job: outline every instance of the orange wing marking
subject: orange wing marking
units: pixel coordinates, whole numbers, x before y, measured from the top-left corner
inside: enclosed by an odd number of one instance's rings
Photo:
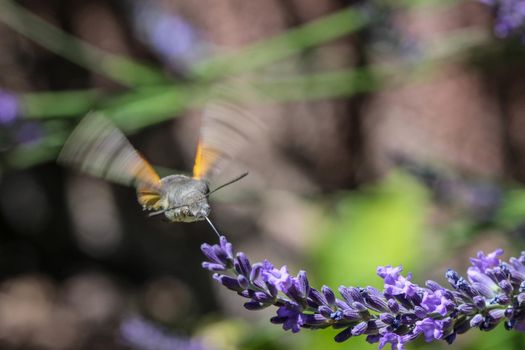
[[[205,146],[201,141],[199,141],[196,154],[195,161],[193,169],[193,178],[198,179],[205,178],[216,163],[221,157],[221,152],[218,151],[210,147]]]

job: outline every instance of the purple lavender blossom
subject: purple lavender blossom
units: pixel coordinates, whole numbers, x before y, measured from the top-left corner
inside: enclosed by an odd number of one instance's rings
[[[209,260],[203,263],[204,268],[215,272],[214,278],[226,287],[249,300],[243,305],[251,311],[273,306],[277,307],[277,314],[269,321],[295,333],[303,329],[320,329],[330,327],[341,330],[334,340],[341,343],[354,336],[365,335],[368,343],[377,343],[380,350],[389,344],[393,349],[404,350],[406,344],[421,336],[426,341],[443,340],[451,344],[456,337],[472,328],[489,331],[502,322],[507,330],[525,331],[525,252],[518,258],[512,258],[506,263],[498,258],[504,252],[500,249],[488,254],[478,253],[467,273],[467,278],[452,270],[447,271],[446,277],[453,288],[448,289],[431,280],[423,287],[411,282],[411,275],[403,276],[401,267],[378,267],[377,273],[384,281],[383,292],[371,287],[364,288],[339,286],[339,299],[330,287],[324,286],[319,290],[310,286],[305,272],[301,271],[295,276],[291,275],[285,266],[278,269],[269,262],[251,264],[244,253],[238,253],[234,256],[232,246],[223,235],[216,245],[202,244],[202,251]]]
[[[27,145],[39,142],[43,135],[43,131],[40,124],[34,121],[28,121],[21,118],[22,109],[19,97],[18,95],[8,91],[0,89],[0,151],[4,151],[9,149],[18,145]]]
[[[522,37],[525,41],[525,1],[521,0],[478,0],[482,3],[493,8],[495,16],[494,32],[497,37],[504,38],[516,35]]]
[[[20,106],[19,101],[17,95],[13,94],[13,93],[2,90],[0,90],[0,125],[8,125],[13,123],[16,119],[19,114],[20,110]]]
[[[209,49],[208,45],[202,38],[200,34],[190,22],[178,14],[167,11],[154,2],[147,2],[140,0],[130,0],[132,8],[133,22],[140,40],[149,46],[160,58],[164,63],[172,68],[186,69],[190,66],[204,58],[208,53]]]
[[[120,334],[122,341],[136,349],[145,350],[204,350],[208,349],[199,340],[172,335],[159,328],[151,323],[146,321],[139,317],[132,317],[123,321],[120,327]]]

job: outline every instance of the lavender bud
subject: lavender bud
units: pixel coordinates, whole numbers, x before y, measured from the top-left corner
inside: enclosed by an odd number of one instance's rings
[[[411,302],[415,305],[420,305],[422,301],[422,296],[418,293],[417,293],[413,295],[408,297],[410,301]]]
[[[324,295],[324,294],[313,288],[311,288],[309,293],[309,297],[312,301],[312,302],[318,306],[321,305],[328,305],[328,303]]]
[[[390,314],[386,313],[382,313],[381,315],[380,313],[380,320],[386,324],[390,325],[395,322],[395,317]]]
[[[238,292],[238,296],[239,295],[246,298],[252,298],[252,297],[254,294],[255,293],[251,290],[248,289],[244,290],[240,292]]]
[[[221,248],[225,251],[229,260],[233,260],[233,247],[231,243],[227,241],[226,237],[225,236],[221,236],[220,239],[220,244]]]
[[[262,270],[263,267],[261,263],[257,263],[252,266],[252,269],[250,273],[250,281],[252,282],[256,281],[260,277]]]
[[[332,315],[333,311],[330,307],[323,305],[322,305],[318,308],[318,312],[326,318],[331,318],[331,313]]]
[[[448,290],[444,290],[443,292],[443,296],[449,300],[454,300],[455,298],[453,292]]]
[[[511,269],[511,277],[510,279],[513,284],[519,284],[523,281],[525,280],[525,273],[523,273],[517,270],[513,269],[512,271]]]
[[[512,292],[513,288],[511,284],[508,280],[503,280],[499,282],[499,286],[506,294],[510,294]]]
[[[366,341],[371,344],[373,344],[379,342],[379,341],[382,336],[381,334],[371,334],[366,337]]]
[[[482,310],[485,309],[486,306],[486,302],[484,298],[480,296],[475,296],[473,299],[474,303],[478,309]]]
[[[201,245],[201,250],[203,253],[208,259],[209,260],[219,264],[223,264],[222,263],[215,254],[213,248],[209,244],[205,243]]]
[[[468,331],[471,327],[469,320],[466,318],[458,320],[454,326],[454,332],[458,334],[462,334]]]
[[[378,312],[387,312],[388,310],[388,305],[387,303],[377,289],[376,289],[372,287],[368,287],[367,286],[366,291],[363,295],[367,305],[372,309]]]
[[[335,304],[337,308],[344,309],[350,308],[350,306],[345,302],[339,299],[336,299]]]
[[[265,284],[269,293],[273,298],[277,297],[278,291],[277,287],[273,284],[269,282],[265,282]]]
[[[301,270],[298,274],[297,279],[298,283],[297,284],[297,288],[300,294],[302,299],[306,298],[308,296],[309,292],[309,282],[307,278],[307,275],[305,271]]]
[[[505,310],[501,309],[493,309],[488,311],[488,318],[489,318],[491,322],[495,322],[497,323],[500,321],[505,317]]]
[[[287,319],[287,317],[275,316],[271,318],[270,317],[270,322],[274,324],[283,324]]]
[[[517,320],[507,320],[504,324],[505,329],[508,330],[512,330],[514,328],[516,321]]]
[[[203,262],[202,265],[203,268],[207,270],[217,272],[224,271],[226,270],[226,266],[222,265],[222,264],[207,262]]]
[[[236,257],[234,264],[235,270],[240,274],[246,276],[250,276],[251,270],[251,265],[248,259],[244,253],[240,252],[239,252]]]
[[[308,315],[303,315],[305,324],[307,324],[311,326],[315,326],[322,325],[320,326],[327,324],[328,320],[328,319],[318,314],[306,314]]]
[[[241,275],[240,274],[237,278],[237,282],[238,281],[240,286],[244,289],[247,289],[249,285],[249,281],[248,280],[245,276]]]
[[[507,305],[509,302],[510,301],[508,296],[504,294],[500,294],[495,298],[496,303],[500,305]]]
[[[460,278],[460,275],[455,271],[456,270],[448,269],[445,275],[450,284],[454,287],[456,287],[456,284]]]
[[[229,276],[216,274],[215,273],[214,278],[217,280],[227,288],[234,291],[240,292],[246,289],[242,287],[237,279]]]
[[[368,311],[365,305],[359,302],[353,302],[351,306],[355,309],[360,312],[366,312]]]
[[[431,291],[435,292],[439,290],[444,290],[445,288],[441,286],[441,285],[436,282],[432,280],[427,280],[425,284]]]
[[[328,287],[329,286],[323,285],[321,289],[322,292],[327,302],[330,306],[333,306],[335,303],[335,296],[334,292]]]
[[[268,306],[256,301],[250,301],[245,303],[244,302],[244,307],[249,310],[259,310],[263,309]]]
[[[504,280],[507,279],[507,274],[505,270],[500,267],[497,267],[493,269],[494,276],[495,276],[497,281],[499,282]]]
[[[489,317],[487,316],[484,320],[484,322],[479,326],[480,330],[485,331],[489,331],[493,329],[497,326],[499,322],[496,322]]]
[[[494,294],[490,287],[483,283],[474,282],[473,284],[472,282],[472,288],[474,289],[480,294],[486,298],[491,298]]]
[[[457,333],[453,332],[455,333],[452,333],[445,337],[445,341],[450,345],[451,344],[455,341]]]
[[[213,245],[212,248],[214,254],[221,263],[226,265],[227,263],[228,265],[228,256],[226,252],[220,247],[217,245]]]
[[[426,317],[427,316],[427,312],[423,307],[417,306],[414,308],[414,312],[417,317],[422,319]]]
[[[285,294],[294,300],[300,303],[302,303],[305,299],[306,295],[305,295],[299,290],[300,286],[299,285],[300,283],[296,280],[294,280],[293,284],[289,287]]]
[[[334,338],[335,341],[339,343],[348,340],[352,335],[352,327],[349,327],[344,330],[336,335]]]
[[[330,315],[330,319],[332,319],[338,321],[342,320],[344,316],[342,311],[340,310],[336,310],[336,311],[331,313]]]
[[[351,309],[345,309],[344,311],[343,309],[343,314],[344,318],[348,320],[353,321],[361,320],[361,316],[359,312],[357,310]]]
[[[473,297],[480,293],[478,293],[476,290],[474,290],[470,284],[463,278],[460,278],[457,283],[456,286],[457,290],[461,291],[462,292],[466,295],[472,298]]]
[[[518,301],[519,306],[522,306],[525,302],[525,292],[518,294],[516,298],[517,303]]]
[[[510,318],[514,317],[514,308],[512,307],[507,307],[507,309],[505,309],[505,317]]]
[[[476,314],[470,321],[470,326],[471,328],[475,328],[480,327],[484,320],[483,316],[480,314]]]
[[[274,300],[274,298],[267,294],[263,292],[255,292],[253,295],[253,299],[258,302],[265,304],[268,304],[273,302]]]
[[[359,288],[351,287],[349,288],[348,289],[352,300],[356,302],[364,303],[364,301]]]
[[[460,304],[457,309],[460,313],[466,315],[470,315],[477,311],[476,310],[475,306],[471,304]]]
[[[393,299],[389,299],[387,302],[389,310],[393,313],[395,314],[399,313],[400,309],[400,307],[398,303]]]
[[[368,322],[362,321],[364,322],[361,322],[352,328],[352,335],[357,336],[361,335],[361,334],[365,333],[368,328]]]
[[[351,305],[354,300],[353,301],[352,295],[348,287],[340,286],[338,290],[341,295],[345,299],[347,303]],[[323,294],[323,297],[325,300],[324,296]]]
[[[402,314],[400,320],[403,325],[412,325],[416,323],[419,319],[415,314],[409,313],[405,313],[407,314]]]
[[[401,295],[397,295],[395,298],[400,304],[403,307],[408,310],[413,309],[414,305],[408,300],[403,296]]]

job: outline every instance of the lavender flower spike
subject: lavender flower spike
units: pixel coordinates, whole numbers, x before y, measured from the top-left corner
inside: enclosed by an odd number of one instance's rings
[[[171,334],[155,325],[137,316],[124,319],[120,326],[120,340],[124,343],[131,346],[135,349],[140,350],[211,350],[204,343],[197,339],[184,337]]]
[[[522,0],[477,0],[480,2],[492,8],[495,16],[494,32],[497,37],[504,38],[512,36],[517,36],[525,40],[525,2]]]
[[[204,268],[214,272],[214,279],[248,300],[244,305],[248,310],[257,310],[272,306],[277,308],[276,316],[270,319],[272,323],[282,325],[283,329],[296,333],[303,329],[319,329],[331,327],[342,331],[335,337],[335,341],[342,342],[352,337],[364,335],[369,343],[377,343],[380,350],[387,346],[400,350],[404,350],[406,344],[419,337],[428,342],[442,340],[452,344],[458,334],[462,334],[473,328],[488,331],[503,323],[507,330],[525,331],[525,252],[518,258],[511,258],[508,263],[499,259],[503,252],[499,249],[489,254],[479,252],[476,258],[471,259],[472,266],[468,269],[466,279],[453,269],[446,272],[446,277],[452,287],[448,289],[433,281],[427,281],[424,288],[411,281],[411,275],[403,276],[401,267],[379,267],[376,272],[384,281],[383,292],[370,287],[361,288],[340,286],[339,291],[341,298],[337,297],[331,288],[323,286],[320,291],[310,286],[305,272],[301,271],[294,277],[285,266],[277,269],[269,262],[251,264],[244,252],[234,255],[232,246],[223,235],[217,245],[202,244],[202,250],[208,260],[202,264]]]
[[[15,121],[18,116],[20,111],[20,107],[18,97],[14,94],[0,89],[0,125],[6,125],[10,124]]]

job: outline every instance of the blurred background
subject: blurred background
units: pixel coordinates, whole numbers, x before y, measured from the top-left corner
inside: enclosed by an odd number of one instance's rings
[[[313,286],[329,285],[382,286],[374,271],[378,265],[403,265],[420,285],[430,278],[445,284],[443,274],[449,266],[464,271],[470,255],[503,247],[507,258],[525,248],[525,0],[361,0],[275,0],[255,1],[233,0],[68,0],[0,0],[0,343],[1,349],[199,349],[204,350],[377,348],[358,338],[336,345],[333,330],[306,331],[293,335],[268,322],[276,310],[246,311],[241,298],[219,287],[201,266],[200,244],[217,240],[206,223],[172,224],[158,217],[149,219],[137,203],[134,190],[57,166],[55,159],[68,135],[87,112],[100,109],[129,135],[132,144],[164,175],[191,172],[204,102],[210,98],[233,100],[257,119],[258,129],[223,173],[225,179],[247,170],[251,175],[212,198],[212,217],[221,231],[254,262],[267,258],[276,265],[287,264],[291,271],[307,270]],[[487,334],[474,330],[456,339],[455,349],[524,349],[525,336],[499,328]],[[449,345],[418,342],[409,348],[440,349]],[[252,129],[247,120],[238,119],[239,129]]]

